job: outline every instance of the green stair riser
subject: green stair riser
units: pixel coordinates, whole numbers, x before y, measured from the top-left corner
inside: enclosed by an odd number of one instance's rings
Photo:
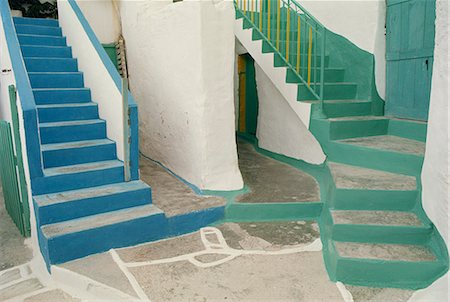
[[[399,191],[377,190],[366,190],[340,189],[336,189],[334,193],[334,198],[332,208],[337,210],[380,210],[403,211],[407,211],[411,210],[416,206],[417,202],[418,191]]]
[[[344,81],[344,72],[346,72],[342,69],[337,69],[325,68],[325,82],[340,82]],[[291,69],[287,69],[286,78],[286,82],[289,83],[296,83],[298,84],[303,83],[302,82],[296,73],[296,69],[295,71]],[[313,79],[315,75],[319,79],[322,71],[318,68],[314,68],[316,69],[311,69],[311,76]],[[303,76],[303,78],[307,78],[307,69],[303,68],[299,68],[299,74]]]
[[[386,261],[340,258],[337,262],[336,280],[351,285],[355,285],[379,287],[391,287],[407,289],[417,289],[424,288],[431,284],[436,277],[442,275],[446,270],[443,263],[438,261],[418,262]]]
[[[342,224],[335,224],[333,227],[333,233],[332,238],[334,241],[349,242],[368,243],[391,244],[408,244],[423,245],[427,243],[432,233],[432,227],[394,226],[364,225]]]
[[[336,103],[338,102],[330,103],[324,102],[324,112],[327,117],[331,118],[335,117],[356,116],[361,116],[370,115],[372,106],[371,102],[342,102]],[[314,104],[316,108],[316,106],[318,105]]]
[[[338,142],[330,142],[329,145],[327,154],[330,160],[335,162],[373,169],[396,173],[415,176],[420,174],[423,162],[423,156],[411,154],[401,153],[391,151],[376,149],[360,146],[356,146]]]
[[[423,142],[426,142],[427,130],[427,123],[419,123],[414,121],[402,120],[397,120],[391,119],[389,125],[388,134]]]
[[[351,100],[355,99],[357,91],[357,85],[349,83],[326,83],[325,81],[324,88],[324,100]],[[303,83],[298,86],[298,93],[297,100],[301,101],[304,100],[313,100],[315,99],[308,88]],[[315,88],[316,93],[319,94],[320,85],[314,86],[314,77],[311,77],[311,83],[310,88],[314,90]],[[315,81],[320,82],[319,77]]]

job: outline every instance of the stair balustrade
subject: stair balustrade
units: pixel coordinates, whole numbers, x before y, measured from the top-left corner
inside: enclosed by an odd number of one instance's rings
[[[295,0],[235,0],[235,7],[238,15],[242,15],[247,24],[247,28],[252,28],[254,37],[257,36],[270,46],[270,52],[275,52],[275,60],[281,60],[281,65],[286,66],[294,71],[301,83],[305,85],[316,99],[320,101],[322,107],[324,92],[324,74],[325,60],[326,28]]]

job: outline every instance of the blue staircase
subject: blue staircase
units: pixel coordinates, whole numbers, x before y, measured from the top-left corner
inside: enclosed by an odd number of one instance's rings
[[[167,237],[167,219],[163,212],[152,204],[150,187],[141,181],[124,182],[124,165],[117,157],[115,143],[106,137],[106,122],[100,119],[97,104],[92,101],[89,88],[84,87],[83,73],[78,70],[77,63],[56,20],[47,19],[13,18],[22,53],[37,106],[44,177],[33,180],[38,183],[33,191],[33,199],[41,251],[48,265],[60,263],[113,248],[136,244]]]

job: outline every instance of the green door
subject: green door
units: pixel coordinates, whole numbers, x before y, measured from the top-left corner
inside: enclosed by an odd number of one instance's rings
[[[387,0],[386,41],[387,77],[386,115],[396,117],[423,120],[427,120],[428,114],[431,84],[434,48],[435,26],[435,0]]]

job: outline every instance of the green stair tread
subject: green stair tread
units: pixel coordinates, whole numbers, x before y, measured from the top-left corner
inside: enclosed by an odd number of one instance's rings
[[[412,154],[420,156],[424,156],[425,150],[425,143],[414,140],[404,138],[396,136],[388,135],[382,135],[376,136],[354,138],[339,140],[337,142],[351,145],[355,146],[359,146],[376,149],[401,153],[405,153]]]
[[[357,243],[343,242],[334,242],[338,253],[341,257],[350,258],[366,259],[388,261],[426,262],[437,260],[435,256],[430,249],[424,246],[414,245],[384,244]]]
[[[119,167],[123,167],[123,162],[116,160],[111,160],[107,161],[101,161],[90,163],[74,165],[58,167],[54,168],[49,168],[44,170],[44,176],[53,176],[65,174],[78,173],[88,172],[91,171],[107,169]]]
[[[382,120],[386,120],[389,118],[382,116],[349,116],[347,117],[343,117],[329,118],[328,120],[333,122],[346,121],[361,121]]]
[[[413,213],[409,212],[387,211],[371,211],[349,210],[335,210],[331,212],[333,218],[334,224],[344,224],[367,225],[395,226],[417,226],[419,227],[423,225],[419,218]]]
[[[134,190],[145,189],[150,188],[144,182],[140,181],[133,181],[129,182],[126,182],[109,185],[94,187],[83,189],[67,191],[50,194],[41,195],[33,197],[37,204],[41,206],[45,206],[67,202],[77,200],[111,195]]]
[[[347,165],[331,162],[328,163],[335,183],[338,189],[355,189],[378,190],[406,190],[404,191],[416,190],[416,181],[415,177],[393,173]]]
[[[53,224],[45,225],[41,227],[43,234],[48,238],[66,235],[72,233],[80,232],[91,229],[97,228],[133,220],[163,213],[160,209],[153,205],[149,205],[139,206],[126,209],[99,214]]]

